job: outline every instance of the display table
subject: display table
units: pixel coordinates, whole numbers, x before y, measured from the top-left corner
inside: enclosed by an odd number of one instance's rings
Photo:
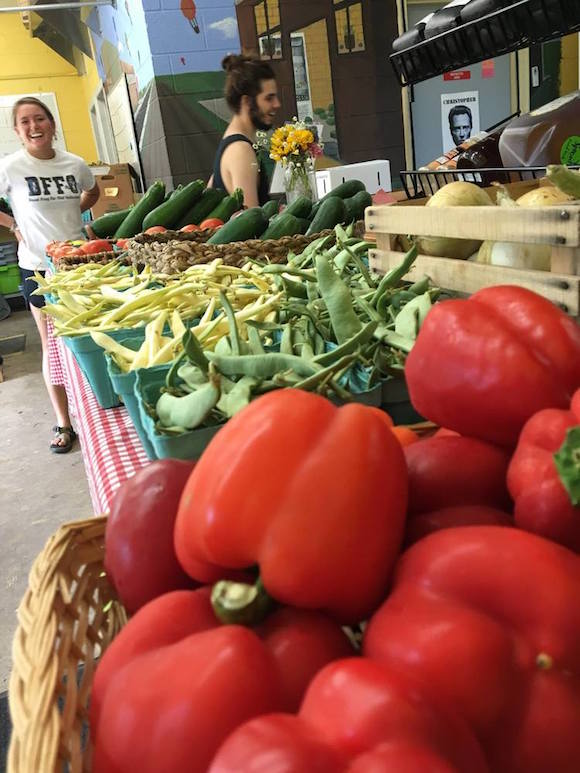
[[[114,493],[121,484],[149,462],[145,451],[128,414],[124,407],[101,409],[89,385],[70,350],[59,340],[69,402],[80,444],[84,461],[90,494],[95,515],[107,513]]]

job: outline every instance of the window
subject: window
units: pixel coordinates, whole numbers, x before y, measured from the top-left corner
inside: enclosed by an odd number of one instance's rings
[[[362,3],[349,0],[333,0],[335,8],[335,16],[338,54],[346,54],[364,51],[366,47],[365,44],[362,9]]]
[[[278,59],[282,58],[281,34],[279,4],[279,0],[261,0],[254,6],[254,13],[259,46],[260,55],[262,59]]]

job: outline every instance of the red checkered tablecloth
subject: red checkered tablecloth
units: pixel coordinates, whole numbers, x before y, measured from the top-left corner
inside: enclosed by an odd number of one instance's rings
[[[113,494],[125,479],[130,477],[149,462],[140,440],[128,414],[124,407],[101,409],[90,387],[70,350],[59,340],[65,373],[65,383],[76,430],[79,437],[94,513],[98,515],[108,512]]]

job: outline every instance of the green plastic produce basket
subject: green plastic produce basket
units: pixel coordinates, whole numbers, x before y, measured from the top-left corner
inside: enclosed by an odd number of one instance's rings
[[[155,451],[141,420],[141,413],[134,389],[137,371],[122,372],[110,354],[106,352],[105,357],[108,372],[114,391],[121,399],[134,425],[138,435],[150,460],[157,459]],[[134,350],[138,350],[143,342],[139,337],[133,337],[118,340],[121,345]],[[165,378],[170,366],[166,364],[144,369],[154,372],[158,372]]]
[[[108,372],[104,349],[94,342],[90,334],[78,336],[63,336],[64,343],[72,351],[79,366],[87,379],[98,402],[102,408],[112,408],[120,405],[120,401],[115,391]],[[144,327],[134,329],[121,329],[106,332],[117,341],[127,338],[134,338],[140,342],[144,341]]]
[[[155,428],[155,423],[149,412],[150,408],[155,405],[165,384],[166,373],[156,369],[141,369],[136,372],[134,391],[139,407],[142,425],[158,459],[173,458],[188,460],[198,459],[210,441],[224,424],[220,424],[210,427],[203,427],[174,436],[164,435],[157,432]]]
[[[386,379],[381,382],[382,391],[380,407],[390,415],[395,425],[408,424],[412,424],[425,421],[424,417],[417,413],[411,402],[405,379],[401,378],[390,378]]]
[[[17,264],[10,264],[8,265],[0,265],[0,294],[5,295],[15,294],[19,292],[20,280],[20,271]]]

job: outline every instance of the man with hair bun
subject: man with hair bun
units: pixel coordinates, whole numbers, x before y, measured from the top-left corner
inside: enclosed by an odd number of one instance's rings
[[[244,206],[248,208],[264,204],[269,199],[269,182],[265,170],[261,169],[253,146],[258,130],[267,131],[273,127],[276,114],[281,106],[278,95],[274,72],[268,63],[254,57],[239,55],[227,55],[221,64],[226,73],[225,98],[234,114],[223,136],[216,154],[213,174],[209,184],[216,188],[221,188],[231,193],[239,187],[244,193]]]

